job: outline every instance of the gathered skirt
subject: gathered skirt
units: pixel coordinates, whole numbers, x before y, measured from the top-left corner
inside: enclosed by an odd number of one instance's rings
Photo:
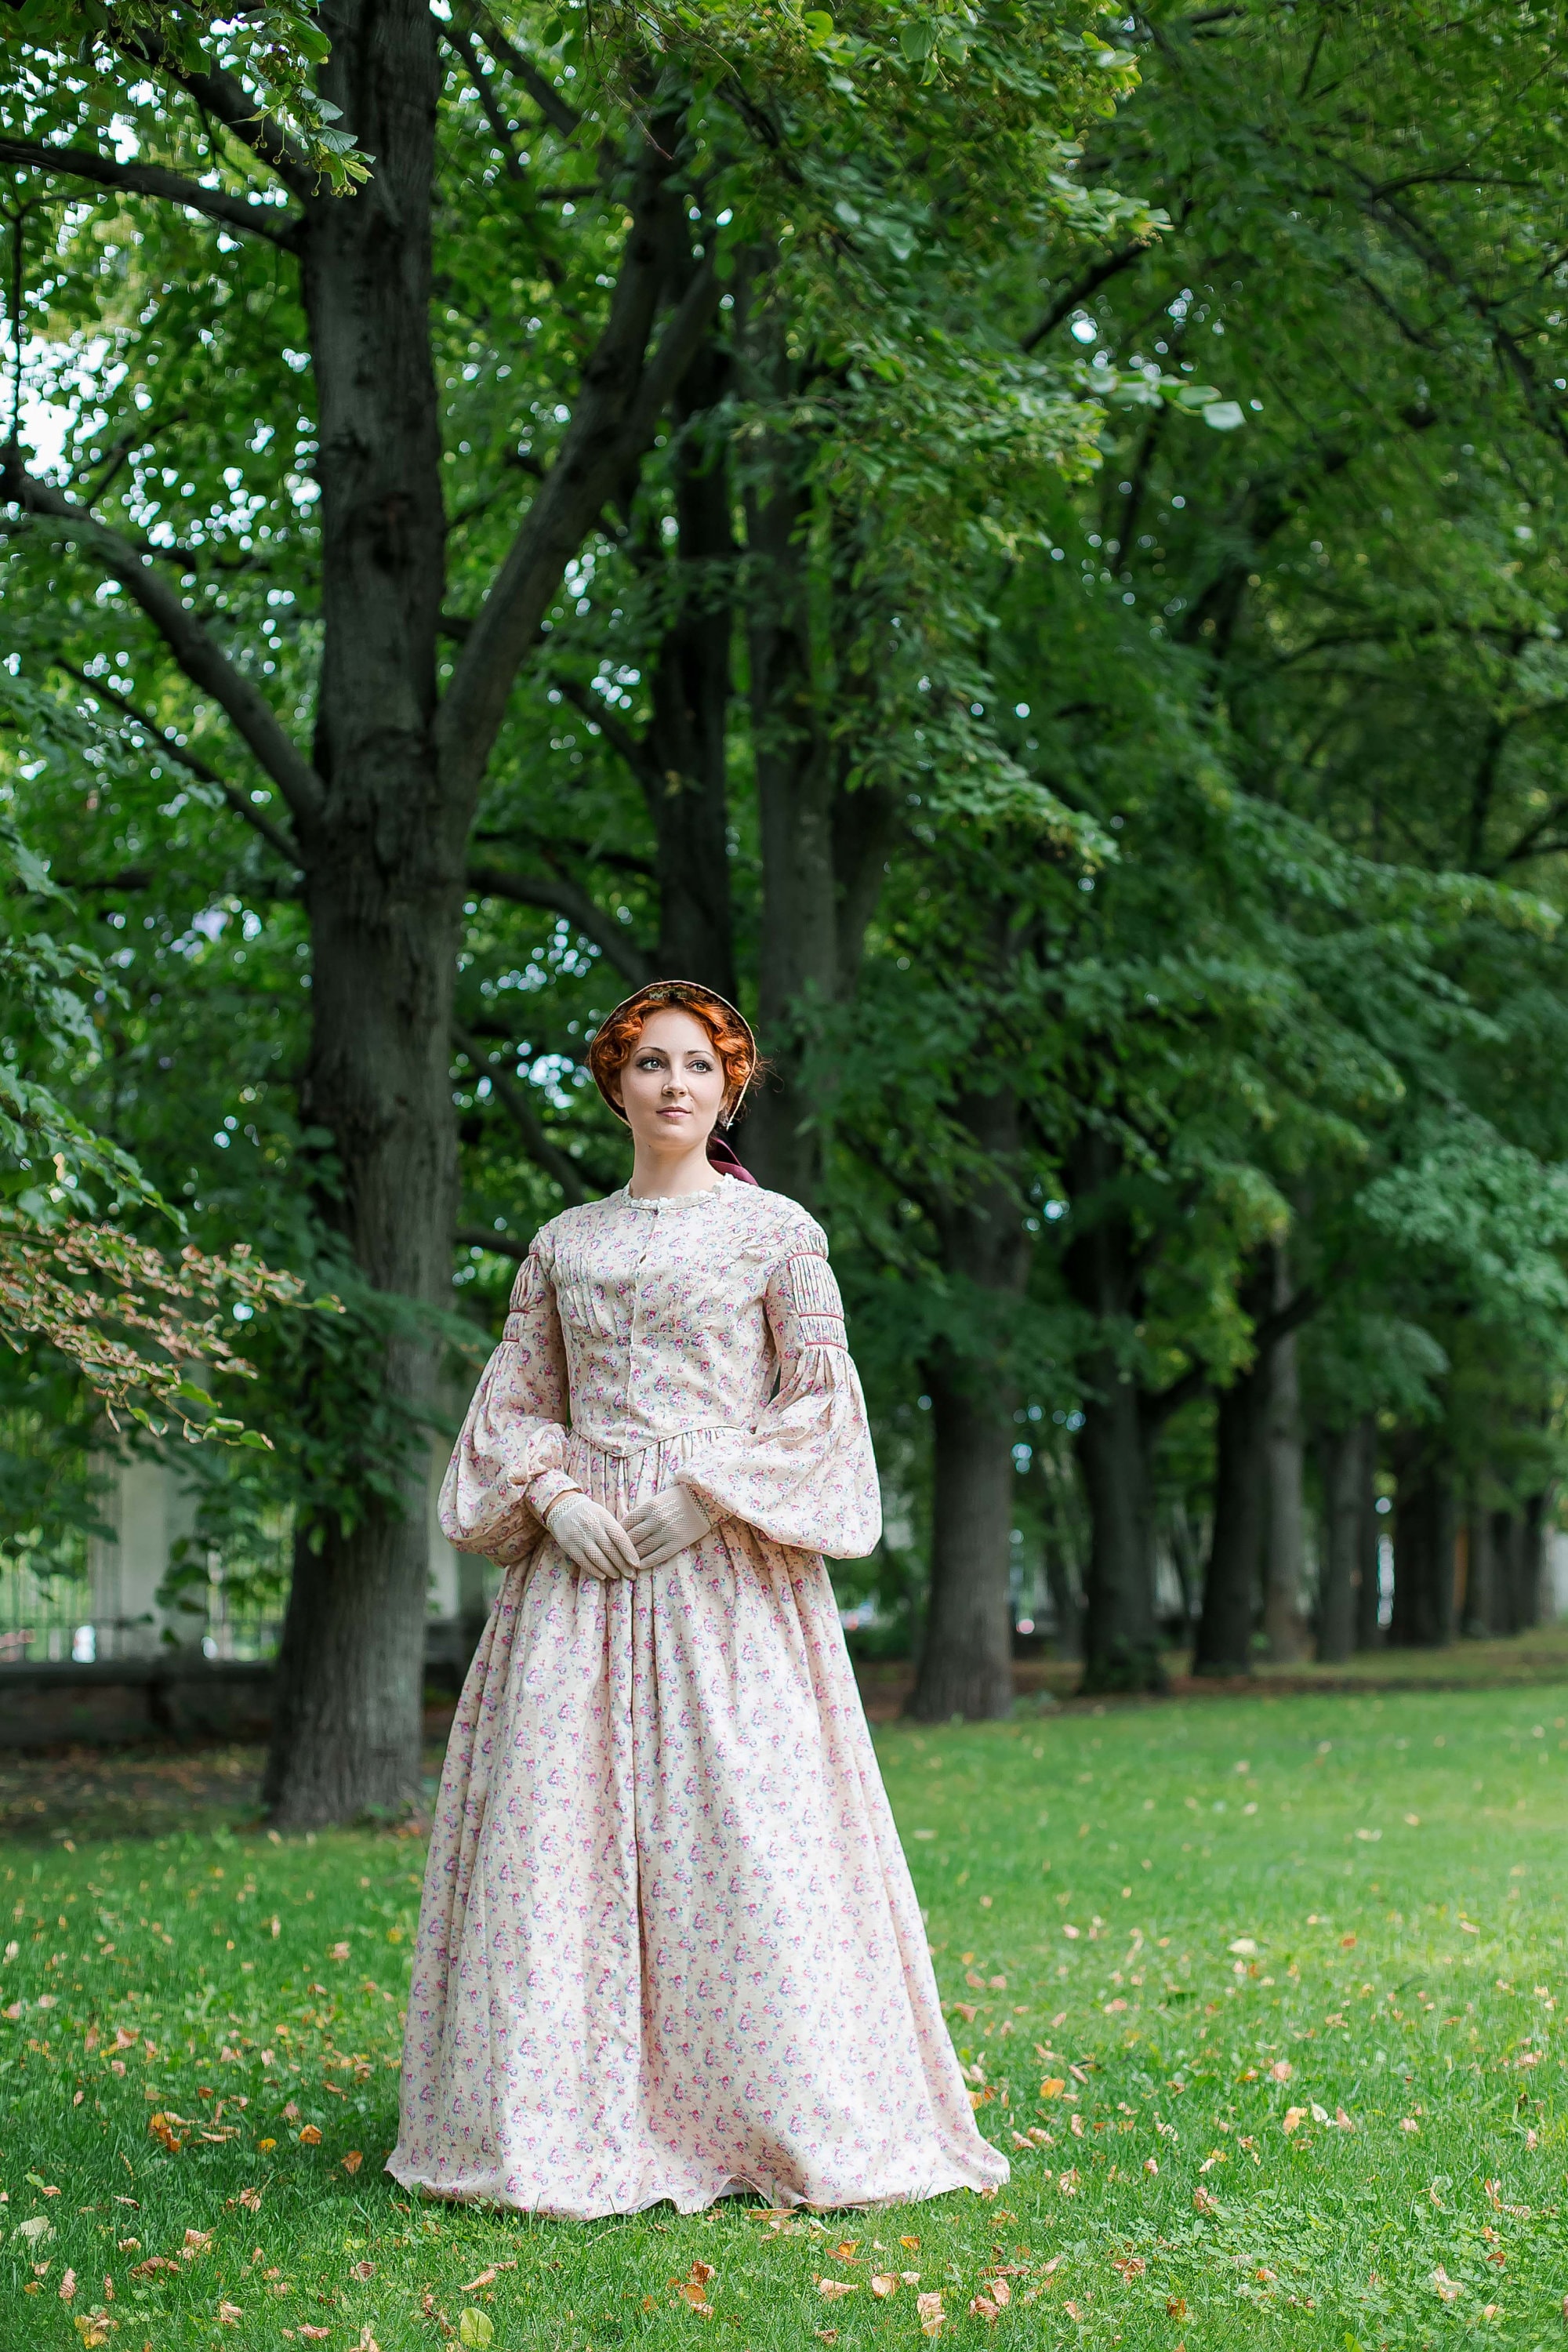
[[[748,2188],[775,2205],[873,2205],[1001,2184],[1008,2165],[979,2133],[942,2013],[921,1915],[875,1760],[825,1563],[731,1519],[664,1567],[609,1587],[575,1570],[548,1536],[507,1575],[465,1685],[448,1745],[427,1863],[405,2032],[400,2137],[387,2168],[401,2183],[441,2196],[579,2220],[638,2210],[665,2199],[685,2212]],[[616,1513],[668,1485],[689,1439],[613,1456],[574,1438],[566,1465],[584,1488]]]

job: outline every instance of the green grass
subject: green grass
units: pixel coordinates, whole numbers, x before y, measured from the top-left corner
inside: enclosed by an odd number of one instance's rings
[[[1568,1881],[1568,1689],[1210,1701],[929,1733],[891,1728],[878,1742],[915,1873],[960,2054],[984,2095],[981,2123],[1016,2158],[1010,2189],[879,2214],[770,2222],[739,2204],[686,2221],[666,2210],[585,2227],[412,2203],[379,2170],[395,2132],[398,2011],[417,1898],[418,1847],[376,1833],[284,1842],[207,1820],[156,1840],[0,1846],[0,2352],[99,2341],[132,2352],[199,2345],[434,2347],[461,2327],[499,2352],[524,2347],[921,2346],[915,2293],[942,2294],[949,2341],[1003,2346],[1374,2347],[1562,2345],[1568,2273],[1561,2001],[1568,1998],[1563,1902]],[[712,2266],[707,2318],[677,2291],[696,2262]],[[993,2322],[968,2305],[1003,2269],[1012,2301]],[[171,2154],[149,2130],[153,2114],[194,2119]],[[882,2302],[868,2284],[881,2271],[920,2273]],[[138,2281],[132,2268],[156,2255],[176,2263]],[[1033,2127],[1052,2144],[1013,2147]]]

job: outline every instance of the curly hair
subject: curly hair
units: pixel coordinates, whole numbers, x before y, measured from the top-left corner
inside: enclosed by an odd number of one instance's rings
[[[747,1027],[722,998],[693,982],[672,981],[649,983],[610,1014],[597,1031],[588,1049],[588,1067],[603,1097],[618,1110],[610,1081],[617,1079],[635,1050],[648,1015],[667,1007],[687,1011],[707,1030],[725,1074],[723,1117],[726,1125],[736,1115],[764,1066]]]

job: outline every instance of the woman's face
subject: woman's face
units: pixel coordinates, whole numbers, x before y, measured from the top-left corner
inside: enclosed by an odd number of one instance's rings
[[[689,1150],[706,1143],[722,1108],[725,1090],[724,1066],[706,1028],[690,1013],[668,1006],[653,1012],[645,1022],[637,1042],[619,1074],[620,1098],[637,1145],[662,1151]]]

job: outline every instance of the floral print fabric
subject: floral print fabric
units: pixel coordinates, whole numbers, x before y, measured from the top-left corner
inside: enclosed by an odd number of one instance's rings
[[[777,2204],[860,2205],[1000,2184],[1008,2167],[978,2132],[939,2006],[922,1923],[882,1789],[822,1558],[868,1550],[880,1527],[874,1461],[824,1237],[794,1203],[760,1189],[722,1183],[676,1200],[611,1199],[569,1212],[542,1231],[517,1282],[504,1336],[481,1380],[443,1487],[442,1523],[452,1541],[509,1565],[453,1724],[430,1848],[408,2012],[395,2178],[436,2193],[580,2219],[636,2210],[667,2198],[689,2211],[748,2187]],[[576,1571],[542,1528],[541,1513],[574,1486],[619,1514],[675,1481],[693,1487],[716,1522],[708,1537],[662,1568],[609,1587]]]

